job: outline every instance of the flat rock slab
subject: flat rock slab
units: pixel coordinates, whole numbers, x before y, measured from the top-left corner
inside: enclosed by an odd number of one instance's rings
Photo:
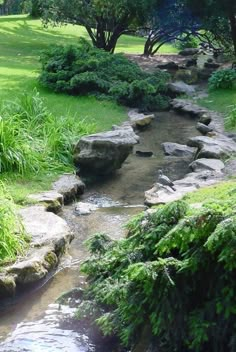
[[[73,236],[66,222],[55,214],[46,211],[46,208],[42,206],[33,206],[19,210],[26,231],[31,237],[30,247],[25,257],[19,258],[17,262],[11,265],[4,267],[0,277],[0,298],[8,297],[13,295],[18,286],[22,287],[29,284],[35,283],[45,277],[55,268],[59,261],[60,256],[63,254],[66,248],[73,238]]]
[[[83,194],[85,190],[85,185],[79,177],[73,174],[63,174],[57,181],[53,183],[53,189],[57,192],[63,195],[64,204],[67,204],[74,200],[79,196]]]
[[[138,143],[139,137],[134,132],[131,126],[124,126],[115,128],[114,130],[102,133],[98,133],[93,135],[82,137],[75,147],[74,163],[80,170],[81,174],[93,176],[110,174],[121,167],[123,163],[132,151],[134,145]]]
[[[191,169],[196,172],[206,170],[221,171],[223,170],[225,166],[223,162],[221,160],[215,159],[211,159],[201,158],[203,159],[198,159],[191,163],[190,166]]]
[[[197,152],[197,148],[189,147],[187,145],[177,144],[179,143],[164,142],[166,143],[162,143],[162,145],[165,155],[167,155],[179,157],[194,157],[195,153]]]
[[[199,136],[191,138],[188,140],[187,145],[191,147],[195,147],[198,148],[198,153],[197,157],[198,159],[205,158],[221,159],[222,158],[231,156],[234,153],[236,153],[236,144],[233,140],[222,134],[217,133],[211,137],[207,136]]]
[[[133,127],[142,128],[147,126],[151,124],[151,123],[155,117],[155,115],[153,114],[146,115],[142,113],[139,113],[137,109],[133,109],[129,111],[128,114],[130,122]]]
[[[63,196],[63,195],[55,191],[46,191],[48,192],[43,192],[36,194],[32,194],[27,197],[27,200],[31,202],[37,203],[41,203],[45,204],[47,211],[51,211],[55,213],[58,213],[61,209],[64,201]]]
[[[219,182],[223,179],[223,175],[221,172],[205,171],[195,172],[187,174],[183,179],[174,182],[174,186],[177,191],[174,191],[168,187],[162,185],[157,183],[149,190],[145,192],[145,204],[149,206],[159,205],[160,204],[165,204],[174,201],[179,200],[185,195],[190,192],[192,192],[200,188],[215,184],[215,183]]]

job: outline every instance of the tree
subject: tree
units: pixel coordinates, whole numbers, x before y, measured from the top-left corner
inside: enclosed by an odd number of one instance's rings
[[[234,48],[234,53],[236,56],[236,1],[234,0],[186,0],[186,4],[193,12],[197,16],[201,19],[204,29],[208,30],[217,38],[226,45],[230,45]]]
[[[55,25],[71,23],[79,25],[83,25],[86,29],[95,47],[104,49],[105,51],[114,52],[117,42],[117,41],[122,34],[127,33],[145,22],[152,2],[153,0],[79,0],[72,0],[69,2],[66,0],[41,0],[41,4],[43,11],[43,19],[46,24],[51,23]]]
[[[36,18],[41,17],[42,13],[41,7],[40,0],[32,0],[32,6],[30,15],[34,18]]]
[[[152,10],[150,16],[148,23],[149,34],[144,47],[144,56],[154,55],[165,43],[170,42],[176,40],[187,40],[189,36],[196,35],[201,27],[199,22],[196,17],[194,17],[189,9],[184,4],[183,0],[157,0],[154,5]],[[182,34],[186,35],[181,38]]]

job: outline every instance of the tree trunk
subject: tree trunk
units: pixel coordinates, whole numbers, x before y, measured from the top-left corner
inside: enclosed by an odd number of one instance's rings
[[[232,13],[231,13],[229,17],[231,28],[231,33],[234,49],[234,53],[236,57],[236,14]]]

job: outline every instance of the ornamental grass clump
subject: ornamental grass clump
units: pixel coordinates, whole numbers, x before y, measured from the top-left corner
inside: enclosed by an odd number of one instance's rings
[[[25,232],[24,228],[21,222],[19,215],[17,215],[17,211],[15,206],[13,202],[7,193],[2,183],[0,185],[0,267],[5,263],[10,261],[14,261],[18,255],[23,255],[28,247],[29,237]]]

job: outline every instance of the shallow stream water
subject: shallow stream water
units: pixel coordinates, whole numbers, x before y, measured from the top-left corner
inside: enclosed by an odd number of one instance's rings
[[[74,310],[64,306],[60,306],[54,302],[64,292],[82,285],[85,279],[80,272],[80,262],[88,256],[83,243],[89,236],[97,232],[104,232],[117,240],[125,235],[124,224],[134,215],[143,210],[144,192],[150,188],[156,182],[158,169],[162,169],[173,180],[183,177],[188,171],[189,161],[174,157],[164,157],[161,145],[164,142],[175,142],[184,144],[189,137],[197,135],[195,128],[196,121],[191,118],[180,116],[172,112],[158,113],[156,118],[149,128],[139,133],[141,143],[134,147],[134,152],[126,161],[123,166],[112,178],[102,181],[89,187],[82,200],[96,205],[97,209],[87,216],[78,216],[75,211],[75,204],[65,207],[61,215],[68,223],[76,236],[68,252],[63,258],[61,264],[54,276],[40,287],[29,292],[21,297],[16,301],[0,307],[0,352],[54,352],[58,351],[75,352],[112,352],[112,346],[95,346],[82,331],[78,331],[78,328],[65,322],[67,317],[73,316]],[[137,151],[153,151],[153,156],[149,158],[140,157],[136,155]]]

